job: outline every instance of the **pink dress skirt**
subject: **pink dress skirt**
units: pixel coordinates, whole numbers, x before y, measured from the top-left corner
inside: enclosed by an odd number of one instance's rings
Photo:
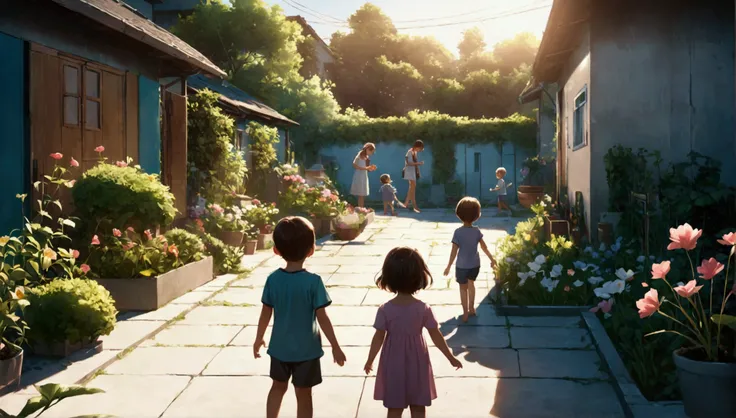
[[[439,327],[430,307],[422,301],[403,306],[388,302],[379,307],[375,321],[374,328],[387,331],[380,358],[374,390],[374,400],[382,400],[385,408],[406,408],[412,405],[419,406],[430,406],[432,401],[437,398],[433,373],[428,351],[428,347],[422,333],[423,328],[433,329]]]

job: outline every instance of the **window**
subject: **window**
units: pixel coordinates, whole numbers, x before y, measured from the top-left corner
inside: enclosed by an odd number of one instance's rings
[[[95,71],[85,70],[85,129],[98,130],[101,126],[101,116],[100,81],[100,73]]]
[[[71,125],[75,126],[79,125],[80,102],[79,81],[80,76],[78,68],[73,66],[65,65],[63,67],[64,86],[63,99],[63,119],[65,125]]]
[[[475,152],[474,155],[474,172],[480,172],[480,168],[481,154],[480,152]]]
[[[235,150],[240,151],[244,148],[245,136],[245,131],[242,129],[237,129],[234,140],[234,146]]]
[[[580,148],[586,145],[585,137],[586,133],[585,119],[587,99],[587,87],[584,88],[577,96],[574,101],[573,128],[573,150]]]

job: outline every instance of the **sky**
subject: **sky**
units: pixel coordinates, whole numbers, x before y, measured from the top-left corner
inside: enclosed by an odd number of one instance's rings
[[[490,48],[496,43],[512,37],[520,32],[531,32],[541,39],[551,7],[552,0],[374,0],[370,2],[381,8],[394,22],[400,33],[435,37],[451,51],[457,55],[457,46],[462,38],[462,32],[475,26],[479,27],[484,33],[486,42]],[[302,15],[328,44],[332,33],[338,30],[348,32],[346,20],[356,10],[364,4],[367,0],[265,0],[266,3],[282,7],[287,15]]]

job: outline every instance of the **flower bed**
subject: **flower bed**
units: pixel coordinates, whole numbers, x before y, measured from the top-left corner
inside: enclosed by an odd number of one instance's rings
[[[335,231],[335,237],[339,240],[350,241],[356,238],[364,230],[366,226],[374,220],[374,213],[372,209],[360,208],[355,208],[349,205],[345,212],[341,214],[336,218]]]

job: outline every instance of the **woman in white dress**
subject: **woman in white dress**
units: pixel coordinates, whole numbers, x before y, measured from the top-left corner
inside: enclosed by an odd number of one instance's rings
[[[405,156],[405,166],[403,170],[403,178],[409,181],[409,187],[404,204],[408,208],[410,200],[413,205],[413,211],[419,214],[420,210],[417,206],[416,197],[416,183],[420,176],[420,171],[419,167],[425,163],[418,160],[418,153],[424,150],[424,144],[422,140],[416,140],[413,146],[407,152]]]
[[[364,203],[365,197],[369,195],[368,172],[376,169],[376,165],[371,165],[369,157],[374,154],[376,148],[373,143],[366,143],[354,159],[353,166],[356,170],[354,174],[350,191],[351,194],[357,197],[358,201],[358,207],[364,207]]]

